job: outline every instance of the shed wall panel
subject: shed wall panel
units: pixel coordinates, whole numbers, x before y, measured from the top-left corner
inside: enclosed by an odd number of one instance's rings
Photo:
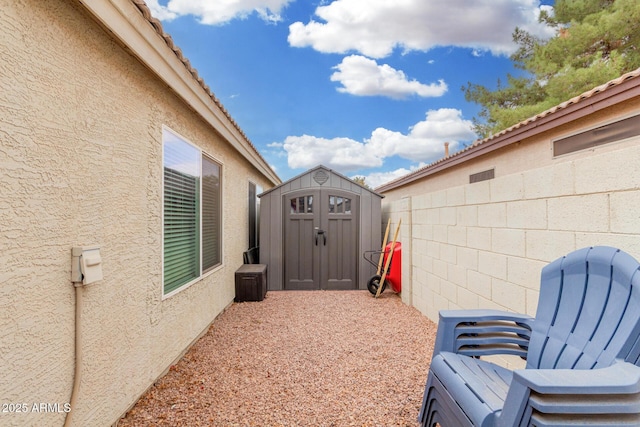
[[[358,212],[357,225],[359,229],[355,248],[357,255],[358,289],[366,289],[366,283],[375,272],[375,268],[361,256],[365,251],[374,250],[380,250],[381,242],[381,196],[363,187],[349,179],[327,168],[319,166],[304,173],[261,195],[261,202],[265,207],[261,212],[260,222],[261,236],[260,261],[268,265],[268,290],[283,290],[284,288],[284,224],[283,199],[288,193],[309,188],[322,190],[335,189],[349,192],[359,197],[360,205]],[[321,171],[327,175],[327,180],[318,182],[313,176]]]

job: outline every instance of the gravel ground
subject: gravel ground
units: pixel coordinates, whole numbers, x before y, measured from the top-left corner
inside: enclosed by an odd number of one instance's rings
[[[416,426],[437,326],[414,308],[404,305],[399,296],[387,291],[376,300],[366,291],[270,291],[263,302],[235,303],[219,316],[208,331],[167,374],[156,382],[119,423],[118,427],[133,426]]]

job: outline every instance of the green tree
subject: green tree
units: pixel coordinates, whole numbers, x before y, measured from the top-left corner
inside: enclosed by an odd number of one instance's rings
[[[366,178],[363,176],[357,176],[351,179],[353,180],[353,181],[364,187],[368,189],[371,189],[369,185],[366,182]]]
[[[479,117],[474,119],[475,131],[484,137],[504,129],[623,74],[640,67],[640,2],[636,0],[556,0],[553,14],[542,13],[540,20],[556,29],[556,35],[548,40],[539,39],[517,27],[512,36],[519,49],[511,56],[515,66],[525,72],[523,77],[508,75],[506,85],[498,81],[497,89],[492,91],[481,85],[469,83],[463,88],[466,100],[482,106]]]

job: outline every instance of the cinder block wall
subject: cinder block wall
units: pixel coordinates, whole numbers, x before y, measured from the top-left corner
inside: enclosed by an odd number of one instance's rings
[[[640,137],[608,146],[542,162],[534,162],[529,169],[500,175],[508,167],[509,157],[518,156],[517,150],[482,161],[484,165],[476,165],[476,170],[491,164],[496,167],[496,178],[478,183],[446,186],[451,182],[466,178],[468,170],[451,171],[449,177],[435,178],[436,184],[419,183],[385,193],[383,201],[383,228],[389,216],[395,221],[402,216],[403,268],[403,301],[413,305],[432,320],[437,321],[439,309],[454,309],[493,308],[535,314],[538,299],[540,271],[547,263],[578,248],[596,245],[609,245],[618,247],[640,258],[640,172],[634,165],[640,164]],[[529,147],[545,150],[549,139]]]

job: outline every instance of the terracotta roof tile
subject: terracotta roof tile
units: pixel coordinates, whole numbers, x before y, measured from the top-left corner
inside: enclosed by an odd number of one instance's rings
[[[152,25],[155,30],[177,57],[184,65],[193,77],[205,91],[216,105],[223,113],[237,130],[247,143],[266,164],[268,164],[256,147],[249,139],[237,123],[232,117],[217,97],[213,93],[209,87],[199,75],[196,69],[191,65],[189,60],[184,56],[180,48],[174,42],[171,36],[164,32],[161,22],[153,16],[149,8],[146,4],[144,0],[131,0],[133,4],[137,7],[147,21]]]
[[[392,189],[395,183],[403,181],[408,181],[413,175],[419,175],[429,169],[433,168],[446,161],[475,149],[482,145],[506,136],[516,130],[531,125],[535,122],[564,110],[573,105],[584,101],[592,97],[597,94],[605,92],[629,80],[640,77],[640,68],[639,68],[572,98],[560,104],[527,119],[508,128],[496,134],[486,138],[474,141],[471,145],[446,157],[441,158],[410,173],[395,179],[376,188],[376,192],[379,189],[386,189],[389,185]]]
[[[471,145],[446,157],[435,161],[404,176],[391,181],[378,188],[385,187],[399,181],[405,180],[410,176],[415,175],[440,163],[474,149],[478,146],[486,143],[508,134],[517,129],[521,128],[573,105],[590,98],[599,93],[604,92],[630,79],[640,77],[640,68],[639,68],[581,94],[547,110],[529,118],[487,138],[477,140]],[[131,0],[163,39],[178,58],[234,126],[254,151],[264,160],[260,153],[219,100],[215,96],[186,57],[182,53],[181,49],[175,45],[170,35],[164,32],[161,22],[157,18],[153,17],[150,10],[144,0]]]
[[[576,104],[597,94],[603,92],[612,87],[617,86],[627,80],[640,76],[640,68],[630,72],[581,94],[570,99],[560,104],[538,114],[510,127],[489,138],[486,138],[480,142],[488,141],[513,130],[521,127],[564,109],[571,105]]]

